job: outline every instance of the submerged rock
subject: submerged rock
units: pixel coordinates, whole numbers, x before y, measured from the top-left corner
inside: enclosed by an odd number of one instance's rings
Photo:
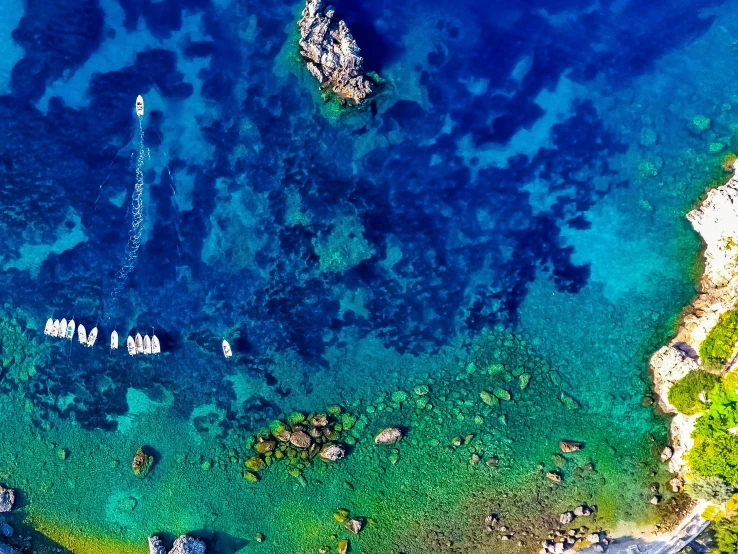
[[[328,461],[335,461],[344,457],[345,455],[345,449],[341,445],[337,444],[328,444],[323,447],[320,451],[318,455],[321,459]]]
[[[324,6],[323,0],[308,0],[298,23],[301,36],[299,43],[301,54],[307,61],[307,69],[314,75],[321,85],[331,89],[343,100],[351,100],[358,105],[362,104],[373,91],[372,82],[362,73],[363,58],[359,55],[360,50],[344,21],[333,22],[334,8]]]
[[[357,534],[363,529],[364,523],[362,519],[352,518],[345,522],[346,529],[355,534]]]
[[[393,427],[389,427],[380,430],[374,438],[375,444],[380,445],[387,445],[396,443],[402,436],[402,431],[398,428]]]
[[[0,544],[0,554],[19,554],[21,553],[17,550],[8,545],[1,543]]]
[[[0,486],[0,512],[9,512],[12,508],[15,500],[14,491]]]
[[[579,451],[583,449],[585,445],[583,442],[571,440],[560,440],[559,443],[559,447],[562,452],[566,453],[570,453]]]

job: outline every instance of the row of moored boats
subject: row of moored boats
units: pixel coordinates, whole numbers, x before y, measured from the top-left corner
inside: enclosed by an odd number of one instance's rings
[[[130,355],[145,354],[161,354],[161,349],[159,340],[154,334],[150,338],[148,334],[143,337],[138,333],[134,336],[129,336],[126,343],[127,349]],[[49,318],[46,323],[44,333],[48,336],[67,339],[71,341],[74,337],[75,331],[75,323],[73,319],[68,322],[65,318],[60,321]],[[94,345],[98,335],[98,329],[96,325],[88,334],[84,326],[81,324],[76,327],[79,343],[91,348]],[[119,345],[119,338],[117,333],[114,329],[111,334],[110,345],[110,349],[118,349]]]

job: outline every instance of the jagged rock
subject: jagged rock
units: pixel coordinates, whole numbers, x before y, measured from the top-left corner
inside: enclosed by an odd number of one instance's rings
[[[201,541],[187,535],[183,535],[175,539],[172,549],[169,554],[204,554],[206,549],[205,544]]]
[[[669,482],[670,487],[673,493],[674,492],[680,492],[682,488],[684,485],[684,480],[678,477],[673,477]]]
[[[158,536],[151,536],[148,538],[149,550],[149,554],[166,554],[166,550],[161,540]]]
[[[560,482],[562,481],[562,477],[560,473],[556,472],[547,472],[545,476],[549,479],[555,482]]]
[[[320,451],[318,455],[321,459],[328,461],[335,461],[344,457],[345,455],[345,451],[344,447],[338,444],[326,444]]]
[[[569,453],[579,451],[583,449],[585,445],[584,443],[578,441],[568,440],[563,440],[559,441],[560,452]]]
[[[585,517],[591,515],[591,511],[588,506],[584,505],[580,506],[579,506],[574,509],[574,515],[578,517]]]
[[[132,462],[132,469],[135,475],[140,477],[144,477],[150,470],[153,463],[153,457],[149,455],[144,452],[143,448],[139,448],[136,453]]]
[[[393,427],[389,427],[380,430],[374,438],[375,444],[380,445],[387,445],[396,443],[402,436],[402,431],[398,428]]]
[[[586,535],[585,540],[590,543],[599,543],[600,539],[599,534],[595,533],[591,533],[591,534]]]
[[[669,460],[673,455],[673,450],[671,447],[667,446],[662,451],[660,455],[661,462],[665,462]]]
[[[355,534],[358,534],[363,528],[364,523],[361,519],[353,518],[345,522],[346,529]]]
[[[14,491],[0,486],[0,513],[9,512],[12,508],[15,500]]]
[[[362,72],[363,58],[359,55],[360,50],[344,21],[333,22],[334,10],[331,6],[325,7],[323,0],[307,0],[302,16],[298,24],[301,36],[299,43],[302,55],[307,61],[307,68],[316,78],[320,84],[330,88],[343,100],[352,100],[358,105],[362,104],[373,91],[372,83]]]
[[[571,523],[574,519],[574,514],[570,511],[568,511],[561,514],[559,520],[561,524],[565,525]]]
[[[299,431],[293,432],[290,437],[289,442],[296,447],[302,449],[308,449],[311,445],[313,440],[310,435],[300,429]]]

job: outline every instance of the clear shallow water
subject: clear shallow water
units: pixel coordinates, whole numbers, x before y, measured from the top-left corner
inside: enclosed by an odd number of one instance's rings
[[[512,552],[517,546],[483,530],[484,514],[495,510],[523,541],[533,540],[559,513],[585,501],[599,505],[601,525],[652,522],[661,516],[648,502],[650,482],[665,478],[653,455],[665,441],[665,424],[640,404],[649,387],[645,361],[695,290],[690,272],[699,243],[682,216],[719,172],[721,158],[733,148],[736,128],[733,3],[652,7],[622,2],[594,9],[559,1],[509,4],[388,2],[339,8],[366,54],[366,63],[390,82],[387,92],[367,114],[336,119],[294,57],[294,22],[301,6],[232,1],[138,2],[51,2],[28,10],[0,29],[0,81],[3,136],[1,159],[3,360],[0,478],[24,493],[14,524],[24,520],[72,552],[140,552],[147,534],[194,532],[206,538],[215,553],[275,548],[309,553],[346,535],[331,514],[342,506],[373,521],[351,544],[357,552]],[[366,420],[349,457],[333,466],[305,468],[302,482],[275,464],[256,485],[243,480],[247,438],[267,422],[295,410],[321,410],[333,403]],[[129,234],[138,134],[132,103],[139,92],[147,99],[144,227],[137,262],[119,299],[111,298]],[[154,361],[107,353],[107,336],[114,327],[122,335],[155,329],[165,353]],[[99,343],[92,351],[43,337],[43,322],[51,315],[102,327]],[[376,450],[371,433],[390,423],[409,429],[397,452]],[[145,481],[133,477],[128,463],[142,444],[155,453],[156,465]],[[586,451],[564,462],[552,458],[562,437],[587,441]],[[487,408],[478,393],[498,386],[513,392],[511,401]],[[711,129],[696,135],[688,127],[696,115],[711,117]],[[564,483],[557,486],[541,475],[563,463]],[[430,407],[420,407],[412,388],[427,383]],[[234,347],[234,359],[223,361],[218,344],[225,335]],[[502,374],[486,375],[490,363],[504,363]],[[561,400],[564,391],[580,408],[569,411]],[[517,385],[521,373],[533,376],[525,391]],[[397,390],[410,392],[408,401],[391,400]],[[709,145],[718,141],[726,148],[711,155]],[[453,439],[472,435],[460,448]]]

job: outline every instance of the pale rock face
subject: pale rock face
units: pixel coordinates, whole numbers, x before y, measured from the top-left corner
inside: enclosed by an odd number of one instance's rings
[[[316,78],[320,84],[330,87],[341,99],[352,100],[358,105],[362,104],[373,91],[371,81],[364,76],[362,69],[363,59],[360,55],[360,50],[344,21],[339,21],[337,25],[333,23],[334,10],[330,7],[324,8],[322,0],[307,0],[298,25],[301,35],[299,43],[302,55],[307,61],[307,68]]]
[[[187,535],[183,535],[175,539],[172,550],[168,554],[205,554],[206,548],[203,542]],[[149,548],[149,554],[166,554],[166,550],[161,541],[157,536],[152,536],[148,538]]]
[[[650,366],[660,407],[667,413],[676,413],[676,409],[668,401],[668,390],[677,381],[688,373],[702,367],[698,352],[701,344],[723,314],[734,308],[738,302],[738,160],[734,165],[734,175],[727,184],[709,191],[701,204],[687,214],[687,218],[705,242],[705,272],[701,280],[701,291],[692,303],[675,337],[651,357]],[[697,417],[677,414],[671,422],[671,434],[673,455],[669,460],[669,470],[681,474],[687,469],[685,454],[693,444],[691,436]]]
[[[161,541],[157,536],[152,536],[148,538],[149,548],[149,554],[166,554],[166,550]]]
[[[12,508],[15,500],[14,491],[11,489],[7,489],[1,486],[0,487],[0,512],[9,512]]]

